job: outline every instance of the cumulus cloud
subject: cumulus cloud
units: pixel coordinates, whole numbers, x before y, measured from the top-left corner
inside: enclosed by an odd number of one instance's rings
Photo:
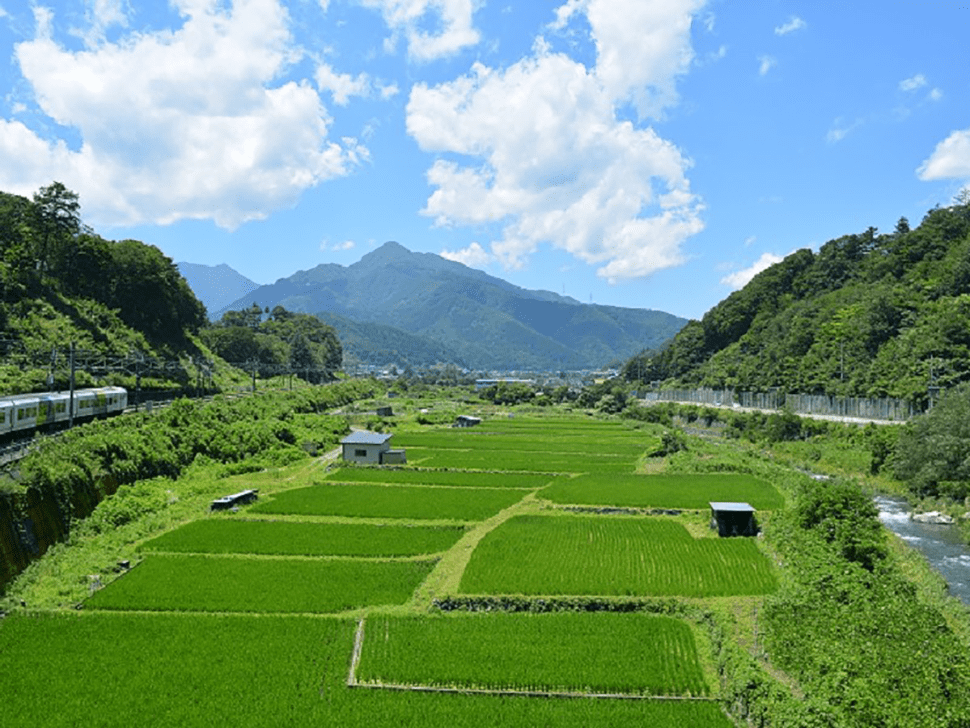
[[[407,108],[407,129],[423,150],[466,156],[462,163],[449,156],[440,157],[427,172],[428,182],[435,188],[423,211],[441,225],[498,223],[503,226],[501,239],[491,242],[491,253],[508,268],[520,267],[541,243],[549,243],[588,263],[602,264],[597,274],[610,280],[639,277],[684,262],[679,245],[703,228],[701,202],[691,193],[686,174],[691,162],[671,143],[653,131],[616,118],[617,102],[637,97],[630,89],[644,81],[639,71],[622,72],[614,66],[612,43],[628,43],[617,23],[603,21],[610,7],[618,18],[644,4],[668,7],[669,3],[615,2],[610,4],[593,1],[566,5],[590,9],[599,62],[592,70],[562,54],[551,53],[545,44],[537,43],[535,54],[501,71],[476,63],[468,75],[434,86],[415,84]],[[655,88],[669,88],[669,75],[679,73],[679,61],[653,62]],[[670,46],[669,53],[678,59],[690,57],[689,49]],[[667,102],[648,90],[649,107]],[[688,16],[697,3],[686,2],[682,11]],[[689,47],[689,35],[681,39]]]
[[[730,274],[722,278],[720,282],[730,287],[735,290],[739,290],[745,286],[759,273],[765,270],[775,264],[781,262],[784,258],[780,256],[767,252],[762,254],[757,261],[747,268]]]
[[[927,80],[923,74],[917,74],[909,78],[900,81],[899,86],[900,90],[908,92],[916,90],[926,85],[927,84]]]
[[[792,16],[789,21],[779,26],[775,27],[774,31],[776,35],[782,36],[806,27],[806,22],[798,16]]]
[[[758,57],[759,65],[759,75],[763,76],[767,74],[771,69],[777,65],[777,60],[768,55],[763,55]]]
[[[409,56],[415,60],[428,61],[451,55],[480,41],[480,34],[473,26],[473,15],[481,0],[361,0],[364,6],[381,12],[392,34],[385,43],[385,49],[391,52],[396,45],[399,36],[403,34],[406,39]],[[428,32],[425,27],[436,19],[441,30],[436,33]]]
[[[925,181],[953,178],[970,178],[970,128],[959,131],[955,131],[937,145],[930,157],[917,169],[918,178]]]
[[[133,33],[117,43],[100,42],[96,47],[72,52],[52,39],[50,13],[36,10],[37,36],[16,46],[16,57],[42,111],[56,123],[77,130],[81,140],[79,149],[70,149],[61,141],[49,141],[17,121],[0,120],[0,144],[5,162],[0,171],[0,187],[25,193],[57,178],[80,193],[87,218],[98,225],[169,223],[184,218],[211,219],[227,229],[295,203],[301,191],[326,179],[348,174],[368,153],[355,139],[327,140],[329,117],[316,92],[307,81],[272,82],[297,56],[287,28],[287,14],[276,0],[237,0],[230,10],[222,10],[214,3],[179,0],[173,3],[184,19],[182,27],[167,31]],[[96,3],[105,18],[112,18],[118,3]]]
[[[494,260],[494,257],[490,254],[477,242],[472,242],[468,247],[456,251],[442,250],[440,253],[441,257],[463,264],[470,267],[481,268]]]
[[[336,104],[343,106],[347,104],[351,96],[368,96],[371,92],[371,81],[366,73],[359,74],[355,77],[348,74],[334,72],[332,67],[326,64],[319,64],[315,74],[315,79],[320,89],[330,91]]]

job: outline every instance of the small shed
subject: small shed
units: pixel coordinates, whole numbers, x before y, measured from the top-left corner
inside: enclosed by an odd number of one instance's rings
[[[377,416],[382,417],[391,417],[394,415],[392,406],[383,406],[376,409]]]
[[[711,512],[711,529],[717,528],[719,537],[742,536],[756,536],[758,531],[755,515],[755,509],[747,503],[739,502],[710,502]]]
[[[478,426],[482,421],[481,418],[468,415],[458,415],[454,424],[453,427],[460,427],[458,428]]]
[[[382,453],[390,451],[390,441],[393,435],[389,433],[380,433],[368,431],[356,431],[341,440],[343,460],[349,462],[373,464],[380,464],[382,460]]]

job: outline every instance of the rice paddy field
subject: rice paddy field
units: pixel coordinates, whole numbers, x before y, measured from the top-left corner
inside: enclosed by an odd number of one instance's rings
[[[93,595],[86,603],[87,608],[138,611],[253,612],[272,613],[334,613],[373,605],[405,603],[433,566],[432,561],[365,561],[277,558],[248,558],[159,554],[150,556],[128,574]]]
[[[747,502],[758,510],[773,510],[784,506],[784,500],[780,493],[770,484],[746,474],[635,474],[631,475],[593,473],[571,478],[560,478],[542,491],[541,497],[560,504],[616,506],[623,507],[693,509],[707,509],[711,501]]]
[[[219,518],[192,522],[143,544],[142,551],[225,554],[388,557],[433,554],[448,550],[467,530],[461,527],[357,523],[318,523],[227,519]]]
[[[676,618],[646,614],[586,613],[562,613],[540,614],[516,613],[512,614],[474,614],[434,618],[422,617],[380,617],[367,621],[357,679],[363,682],[525,691],[558,691],[583,694],[596,693],[631,695],[707,696],[710,692],[698,661],[693,634],[687,623]]]
[[[773,570],[753,539],[695,538],[674,516],[572,515],[559,505],[686,507],[711,500],[745,500],[768,510],[779,496],[771,486],[747,477],[637,475],[637,463],[660,441],[657,427],[573,416],[488,419],[473,431],[433,428],[401,433],[394,445],[407,447],[408,468],[350,467],[252,475],[261,499],[235,513],[207,515],[139,543],[135,567],[93,591],[80,610],[12,615],[0,620],[0,692],[4,697],[3,713],[23,725],[227,725],[451,726],[676,726],[684,728],[730,728],[715,682],[699,657],[711,650],[702,627],[684,619],[641,612],[495,613],[442,613],[435,601],[463,595],[547,597],[706,599],[770,593],[776,585]]]
[[[327,475],[326,480],[348,483],[378,483],[398,485],[438,485],[463,487],[509,488],[531,490],[545,486],[553,482],[555,478],[548,475],[524,473],[474,472],[463,470],[420,470],[416,469],[369,467],[341,468]]]
[[[316,725],[355,728],[441,728],[495,728],[513,726],[613,727],[674,726],[681,728],[732,728],[716,702],[653,700],[556,700],[486,695],[446,695],[346,687],[356,624],[353,620],[309,617],[95,613],[65,614],[7,618],[0,627],[0,685],[3,689],[2,724],[58,728],[72,726],[153,726],[161,728],[219,725],[263,727]]]
[[[448,487],[401,486],[372,484],[343,484],[330,482],[305,488],[284,491],[271,500],[255,505],[250,512],[273,514],[318,515],[366,518],[383,518],[476,521],[485,519],[521,500],[525,494],[522,490]]]
[[[460,592],[467,594],[651,596],[700,597],[754,595],[773,592],[777,585],[770,563],[751,539],[695,539],[683,526],[668,518],[608,518],[600,516],[520,516],[510,519],[486,535],[473,554],[461,580]]]

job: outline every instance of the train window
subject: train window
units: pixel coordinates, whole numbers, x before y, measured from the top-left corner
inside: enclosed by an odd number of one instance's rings
[[[6,412],[4,411],[0,411],[0,424],[5,423],[6,417]]]
[[[22,408],[18,408],[18,415],[17,419],[19,420],[24,418],[24,409]]]

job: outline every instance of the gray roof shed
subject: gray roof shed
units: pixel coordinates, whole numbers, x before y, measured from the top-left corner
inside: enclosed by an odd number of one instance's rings
[[[393,433],[381,433],[366,431],[355,431],[341,440],[341,444],[353,444],[376,445],[382,445],[386,443],[393,437]]]

